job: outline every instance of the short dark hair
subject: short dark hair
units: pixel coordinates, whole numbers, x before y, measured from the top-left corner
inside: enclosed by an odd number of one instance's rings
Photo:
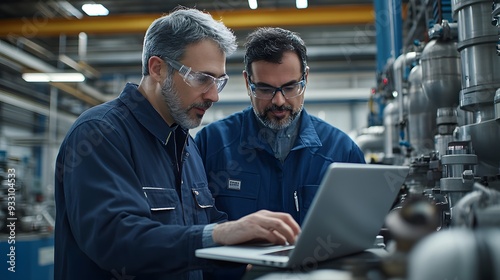
[[[256,61],[265,61],[273,63],[280,63],[283,57],[283,53],[289,51],[294,51],[302,62],[301,69],[303,73],[307,66],[307,50],[304,42],[297,33],[280,28],[263,27],[257,29],[248,35],[245,45],[245,51],[244,61],[245,69],[250,77],[252,74],[251,64]]]

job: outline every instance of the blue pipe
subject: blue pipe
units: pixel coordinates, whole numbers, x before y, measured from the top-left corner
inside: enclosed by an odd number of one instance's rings
[[[377,76],[383,72],[389,58],[393,58],[395,60],[402,52],[402,4],[401,0],[393,0],[389,1],[385,0],[374,0],[375,12],[376,37],[377,55]]]

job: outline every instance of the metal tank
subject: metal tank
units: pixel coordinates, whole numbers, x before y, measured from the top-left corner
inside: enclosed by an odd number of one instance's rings
[[[455,109],[459,103],[459,93],[461,89],[461,61],[455,40],[457,39],[458,27],[456,23],[449,23],[444,19],[441,24],[437,24],[429,30],[430,41],[424,48],[421,55],[422,75],[422,89],[424,94],[428,100],[427,110],[432,110],[432,114],[427,115],[434,121],[427,128],[433,135],[434,149],[437,153],[439,159],[447,154],[448,144],[454,140],[452,133],[457,124],[457,118]],[[441,190],[448,194],[447,187],[443,187],[441,183]]]
[[[422,83],[422,65],[417,65],[412,68],[408,77],[409,88],[408,93],[408,118],[409,138],[411,146],[413,149],[412,156],[418,156],[429,153],[434,150],[434,136],[436,133],[436,115],[437,107],[428,98],[423,92]]]
[[[452,4],[453,15],[458,21],[458,36],[459,40],[457,47],[461,57],[462,77],[462,88],[460,92],[460,108],[473,114],[471,123],[458,127],[456,134],[456,138],[463,141],[471,141],[475,153],[478,157],[478,165],[476,171],[476,176],[488,177],[498,175],[500,163],[500,149],[498,149],[498,142],[500,138],[500,127],[498,119],[495,115],[494,104],[495,91],[500,87],[500,57],[496,55],[496,44],[498,40],[497,28],[491,24],[492,1],[474,0],[463,1],[455,0]],[[491,183],[498,185],[498,181]]]
[[[399,142],[400,142],[400,113],[398,101],[395,99],[388,103],[385,107],[383,113],[384,139],[384,156],[383,163],[387,164],[402,165],[404,162],[404,156],[401,149]],[[407,113],[407,97],[403,95],[403,114],[406,115]]]
[[[425,46],[421,56],[422,74],[422,85],[423,91],[429,101],[435,108],[448,107],[456,107],[459,102],[459,93],[461,89],[460,80],[461,82],[461,70],[460,57],[457,48],[456,43],[450,40],[437,38],[432,40]]]
[[[408,257],[408,271],[406,279],[410,280],[433,279],[479,279],[500,280],[500,266],[497,265],[500,258],[500,229],[496,228],[487,228],[478,230],[474,230],[462,228],[456,228],[438,232],[430,235],[425,238],[418,243]]]
[[[406,72],[413,66],[414,62],[418,60],[420,56],[420,52],[409,52],[400,55],[394,62],[392,65],[392,70],[395,94],[395,99],[386,106],[383,113],[383,124],[385,129],[384,134],[384,152],[385,154],[383,162],[389,164],[403,164],[407,156],[407,152],[406,148],[408,140],[408,129],[405,125],[407,121],[408,107],[408,100],[407,91],[408,89]]]
[[[358,146],[363,152],[365,156],[365,160],[369,163],[379,163],[383,159],[384,151],[384,126],[369,126],[371,127],[364,128],[359,131],[359,135],[356,136],[355,141]]]
[[[406,72],[407,74],[408,69],[411,69],[413,63],[420,58],[420,52],[409,52],[400,55],[395,61],[393,65],[393,69],[394,89],[398,94],[396,98],[399,108],[408,108],[404,104],[404,97],[406,94],[405,90],[407,86],[405,83],[407,81],[407,77]],[[399,110],[399,118],[401,122],[404,118],[404,110]]]

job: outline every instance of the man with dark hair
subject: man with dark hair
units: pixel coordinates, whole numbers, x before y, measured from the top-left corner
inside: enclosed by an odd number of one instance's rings
[[[236,50],[235,38],[232,32],[209,15],[194,9],[179,9],[154,21],[147,31],[144,40],[142,78],[140,85],[128,83],[118,98],[90,109],[82,114],[70,129],[62,144],[57,158],[55,180],[56,221],[55,238],[55,279],[89,280],[132,279],[202,279],[202,268],[212,267],[215,263],[195,257],[195,249],[217,245],[241,243],[257,239],[279,244],[293,243],[301,229],[289,214],[263,211],[248,215],[236,221],[227,221],[227,214],[216,210],[199,153],[187,130],[199,125],[206,110],[219,99],[218,93],[224,88],[228,78],[225,72],[226,56]]]
[[[243,74],[252,106],[205,127],[197,134],[195,140],[200,150],[211,189],[215,197],[217,206],[228,213],[229,219],[233,220],[260,209],[283,211],[291,214],[298,223],[302,222],[312,199],[328,166],[334,162],[345,162],[364,163],[364,155],[355,143],[343,132],[322,120],[308,114],[303,105],[309,70],[307,63],[306,47],[303,41],[296,33],[280,28],[259,28],[248,36],[244,61],[245,67]]]
[[[309,72],[305,44],[298,34],[281,28],[259,28],[250,34],[245,45],[246,51],[244,59],[245,69],[243,73],[247,90],[252,106],[242,111],[210,124],[198,132],[195,139],[204,162],[210,188],[214,196],[218,209],[226,212],[230,220],[236,220],[250,213],[263,209],[288,213],[300,224],[303,220],[328,166],[334,162],[342,162],[365,163],[364,155],[357,145],[343,132],[322,120],[308,114],[303,105]]]

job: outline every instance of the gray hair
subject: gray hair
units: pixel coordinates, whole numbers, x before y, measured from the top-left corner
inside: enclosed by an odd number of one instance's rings
[[[195,9],[190,9],[181,7],[167,15],[158,18],[151,24],[146,33],[144,39],[142,58],[142,75],[145,76],[149,75],[148,65],[148,61],[151,56],[165,56],[178,61],[184,54],[186,47],[191,44],[207,39],[211,39],[219,45],[220,49],[227,57],[237,49],[236,38],[232,31],[221,22],[215,20],[208,14]]]

